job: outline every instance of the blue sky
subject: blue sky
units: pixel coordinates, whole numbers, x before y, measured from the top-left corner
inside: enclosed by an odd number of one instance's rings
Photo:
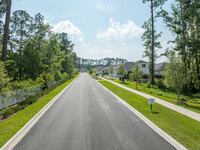
[[[58,32],[67,32],[70,38],[75,44],[74,50],[79,57],[86,58],[92,58],[96,59],[107,57],[116,57],[125,58],[129,61],[134,61],[142,59],[144,60],[148,60],[147,58],[143,58],[143,53],[145,48],[142,46],[141,35],[143,31],[141,27],[142,25],[150,16],[149,12],[150,12],[148,4],[143,4],[141,0],[69,0],[33,0],[13,0],[12,11],[19,10],[26,10],[29,14],[33,16],[37,13],[41,13],[45,17],[45,21],[49,23],[53,26],[53,31]],[[171,37],[170,33],[162,22],[163,21],[158,21],[156,24],[157,29],[163,32],[163,35],[160,41],[163,47],[158,53],[163,53],[167,46],[167,42]],[[158,62],[166,61],[165,57],[158,59],[157,63]],[[172,0],[170,0],[164,8],[169,9],[169,6]]]

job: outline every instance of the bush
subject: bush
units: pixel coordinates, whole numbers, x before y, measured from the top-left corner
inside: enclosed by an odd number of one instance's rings
[[[155,82],[155,84],[158,88],[165,89],[166,87],[163,81],[164,80],[158,79],[156,79]]]
[[[7,118],[8,116],[13,114],[13,112],[14,114],[13,109],[9,108],[7,109],[3,112],[3,119]]]
[[[151,88],[151,82],[149,80],[147,83],[147,88]]]

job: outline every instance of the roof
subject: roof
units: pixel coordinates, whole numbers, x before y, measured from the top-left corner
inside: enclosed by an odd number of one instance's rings
[[[141,60],[137,61],[134,63],[148,63],[148,62]]]
[[[126,62],[124,65],[127,71],[131,71],[132,67],[133,69],[134,63],[132,62]]]
[[[92,68],[92,70],[95,69],[98,71],[102,70],[105,66],[98,66],[94,68]]]
[[[110,66],[106,66],[108,67],[102,68],[102,71],[109,70]]]
[[[164,61],[163,63],[159,63],[155,65],[156,72],[157,71],[164,71],[165,69],[166,63]]]

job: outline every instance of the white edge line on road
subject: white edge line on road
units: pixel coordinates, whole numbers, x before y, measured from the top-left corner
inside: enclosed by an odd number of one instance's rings
[[[30,120],[11,138],[7,143],[3,145],[3,146],[0,150],[12,150],[21,140],[35,124],[43,115],[54,103],[70,86],[71,88],[71,86],[79,76],[77,77],[68,85],[59,93],[49,102]]]
[[[105,87],[97,81],[95,80],[96,82],[111,94],[125,106],[141,119],[143,121],[158,134],[163,138],[169,143],[173,146],[178,150],[187,150],[183,145],[178,142],[165,132],[152,122],[139,112],[131,106],[126,102],[111,91]]]

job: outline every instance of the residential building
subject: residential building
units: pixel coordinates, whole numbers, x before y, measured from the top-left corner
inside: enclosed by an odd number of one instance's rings
[[[162,74],[165,69],[166,65],[166,64],[164,61],[163,63],[159,63],[155,65],[155,77],[162,77]]]

